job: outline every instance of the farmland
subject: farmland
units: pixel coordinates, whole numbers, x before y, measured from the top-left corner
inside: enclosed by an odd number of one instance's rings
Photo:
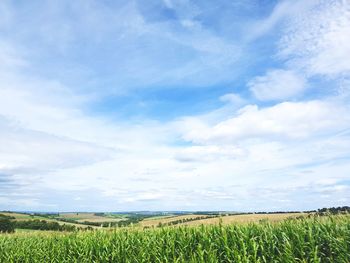
[[[0,212],[0,217],[1,215],[5,216],[12,217],[16,218],[13,220],[21,222],[24,221],[43,220],[47,222],[55,222],[61,225],[66,225],[84,228],[86,228],[89,226],[87,225],[80,224],[77,222],[64,222],[60,220],[58,220],[51,216],[50,217],[46,216],[42,215],[44,216],[29,214],[25,213],[7,212]]]
[[[1,215],[12,217],[17,221],[40,220],[44,220],[48,222],[56,222],[61,225],[65,224],[85,228],[89,226],[92,227],[98,227],[102,224],[117,223],[115,222],[125,221],[128,219],[128,215],[119,215],[99,213],[76,212],[74,213],[70,212],[66,213],[59,213],[55,214],[55,213],[50,214],[40,213],[31,213],[9,212],[0,212],[0,216]]]
[[[309,218],[303,217],[275,222],[270,222],[265,220],[255,223],[168,227],[144,229],[133,227],[118,229],[108,229],[69,233],[41,232],[18,232],[14,234],[0,234],[0,262],[350,262],[350,217],[346,215],[334,215],[332,216],[313,216]]]
[[[200,225],[216,225],[220,223],[225,225],[234,223],[237,224],[242,224],[254,222],[258,222],[262,220],[267,220],[271,222],[278,222],[287,218],[291,218],[299,216],[306,215],[305,213],[295,213],[249,214],[224,214],[219,213],[215,214],[202,212],[202,213],[188,213],[161,215],[150,215],[139,213],[129,213],[121,214],[103,213],[73,212],[54,214],[33,214],[9,212],[0,212],[0,215],[14,217],[16,221],[43,220],[50,222],[56,222],[62,225],[70,225],[85,228],[87,227],[100,228],[101,226],[108,227],[129,226],[131,223],[133,227],[149,228],[147,227],[174,226],[189,225],[193,226]]]
[[[169,226],[177,226],[186,225],[190,226],[207,225],[216,225],[221,224],[225,225],[232,224],[244,224],[258,222],[263,220],[271,222],[278,222],[290,218],[294,218],[300,216],[306,216],[306,213],[274,213],[270,214],[228,214],[218,215],[196,214],[189,214],[185,215],[171,216],[160,218],[151,218],[144,220],[140,222],[140,226],[146,227]]]
[[[78,222],[76,223],[86,222],[84,221],[91,222],[107,222],[105,221],[112,222],[116,222],[122,220],[122,217],[116,217],[100,215],[97,213],[62,213],[56,218],[61,219],[68,219],[73,220]]]

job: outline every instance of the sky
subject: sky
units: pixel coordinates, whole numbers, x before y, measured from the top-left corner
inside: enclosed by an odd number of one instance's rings
[[[196,210],[259,211],[306,210],[350,204],[350,3],[346,0],[236,0],[147,0],[71,0],[50,1],[1,0],[0,5],[0,210],[35,211],[87,211]]]

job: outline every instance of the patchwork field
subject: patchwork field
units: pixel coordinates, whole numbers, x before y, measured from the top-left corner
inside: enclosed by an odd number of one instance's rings
[[[107,214],[103,216],[98,215],[98,213],[88,213],[82,212],[84,213],[79,212],[77,213],[60,213],[60,215],[56,218],[63,219],[73,220],[77,222],[77,223],[90,222],[95,222],[99,223],[106,222],[116,222],[120,221],[124,219],[124,217],[120,216],[112,216]]]
[[[22,213],[10,212],[0,212],[1,215],[10,216],[10,217],[14,217],[16,221],[20,221],[37,220],[44,220],[48,222],[56,222],[61,225],[67,225],[84,228],[90,227],[87,225],[80,224],[78,223],[66,222],[55,219],[42,216],[26,214]],[[91,227],[95,228],[95,226],[91,226]]]
[[[222,224],[226,225],[233,224],[237,224],[256,223],[260,221],[277,222],[279,222],[288,218],[294,218],[300,216],[304,216],[307,214],[299,213],[284,213],[280,214],[251,214],[235,215],[231,215],[218,217],[199,220],[192,221],[184,223],[186,225],[202,225],[200,224],[209,225],[216,225],[221,223]]]
[[[0,214],[7,216],[12,216],[16,218],[16,220],[22,220],[39,219],[45,219],[45,217],[35,216],[28,214],[12,212],[0,212]]]
[[[161,217],[152,217],[144,220],[140,222],[140,226],[146,227],[150,227],[154,226],[155,227],[159,225],[160,223],[162,224],[166,224],[175,221],[179,220],[194,219],[198,219],[207,215],[197,215],[189,214],[187,215],[173,215]]]
[[[191,214],[157,216],[155,216],[140,218],[140,220],[134,223],[133,226],[146,227],[174,226],[189,225],[187,226],[208,225],[215,225],[220,223],[224,225],[233,224],[239,224],[263,221],[278,222],[288,218],[290,218],[307,215],[302,213],[282,213],[280,214],[248,214],[226,215]],[[59,215],[45,216],[16,213],[1,212],[3,215],[15,217],[15,220],[19,221],[36,220],[44,220],[48,222],[56,222],[60,224],[72,225],[85,228],[89,226],[96,228],[100,226],[99,223],[118,222],[128,220],[128,215],[105,214],[80,212],[76,213],[60,213]]]
[[[300,216],[306,216],[306,213],[277,213],[275,214],[246,214],[218,215],[196,214],[181,215],[175,216],[171,216],[156,218],[152,218],[146,219],[140,222],[139,225],[145,227],[154,227],[170,225],[178,226],[183,225],[195,226],[200,225],[214,225],[221,224],[225,225],[234,224],[240,224],[258,222],[263,221],[274,222],[278,222],[288,218],[294,218]]]

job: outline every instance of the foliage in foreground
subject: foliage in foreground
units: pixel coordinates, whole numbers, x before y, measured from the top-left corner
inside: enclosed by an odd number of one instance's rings
[[[350,218],[346,216],[332,216],[328,217],[289,220],[276,224],[265,223],[244,225],[161,228],[143,230],[131,229],[122,229],[110,231],[105,230],[86,232],[39,234],[0,234],[0,262],[350,262]]]

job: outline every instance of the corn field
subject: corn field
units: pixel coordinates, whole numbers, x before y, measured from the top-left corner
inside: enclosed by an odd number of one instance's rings
[[[0,262],[134,262],[255,262],[350,262],[350,216],[329,216],[317,218],[287,220],[280,223],[272,224],[265,222],[257,224],[221,226],[171,227],[148,229],[136,229],[129,228],[106,231],[102,230],[61,234],[62,233],[30,233],[0,234]]]

